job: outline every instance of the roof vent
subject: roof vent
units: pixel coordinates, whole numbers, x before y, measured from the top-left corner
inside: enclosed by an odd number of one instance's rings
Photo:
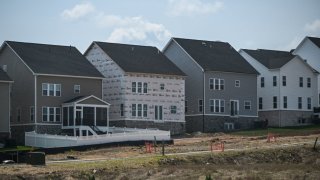
[[[206,46],[206,42],[202,42],[202,45]]]

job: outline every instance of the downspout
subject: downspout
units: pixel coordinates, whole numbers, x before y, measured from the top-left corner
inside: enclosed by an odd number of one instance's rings
[[[34,110],[34,118],[35,128],[35,132],[37,132],[37,75],[35,75],[35,95]]]
[[[279,112],[278,116],[279,120],[279,127],[281,127],[281,89],[280,88],[282,83],[281,80],[281,73],[280,75],[281,70],[279,68],[279,81],[278,85],[279,93],[279,105],[278,106]]]

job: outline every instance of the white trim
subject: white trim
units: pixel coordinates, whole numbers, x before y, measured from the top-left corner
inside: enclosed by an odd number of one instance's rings
[[[34,78],[35,76],[35,98],[34,101],[35,99],[34,106],[34,122],[37,122],[37,77],[35,74]],[[42,88],[41,90],[41,95],[42,93]]]
[[[185,120],[162,120],[148,119],[150,120],[142,119],[133,119],[127,118],[129,119],[110,119],[110,121],[140,121],[151,122],[155,122],[157,123],[162,122],[160,123],[167,122],[185,122]]]
[[[75,78],[79,78],[94,79],[103,79],[106,77],[96,77],[80,76],[68,75],[52,74],[35,73],[34,73],[34,75],[41,76],[47,76],[60,77],[64,77]]]
[[[18,54],[5,40],[5,43],[14,53],[23,63],[31,72],[34,76],[35,75],[34,71],[30,68]],[[2,46],[1,49],[3,48]]]
[[[0,83],[14,83],[14,81],[10,81],[0,80]]]
[[[204,114],[206,116],[216,116],[231,117],[233,118],[238,117],[257,117],[259,116],[249,115],[241,115],[233,116],[226,114]],[[187,116],[203,116],[203,114],[189,114],[191,115],[184,115]]]
[[[289,109],[285,109],[281,108],[282,109],[266,109],[258,110],[258,112],[271,111],[300,111],[304,112],[308,111],[309,112],[313,112],[313,109],[291,109],[293,108]]]
[[[108,108],[111,104],[93,95],[89,95],[91,96],[87,96],[77,100],[78,101],[67,103],[62,104],[62,106],[75,106],[75,104],[78,104],[80,102],[79,106],[83,106],[96,107],[104,107],[108,106]],[[90,105],[86,104],[81,104],[81,100],[82,101],[89,99],[89,98],[93,98],[107,105],[96,105],[88,104]]]
[[[25,123],[21,124],[11,124],[11,126],[19,126],[34,125],[56,125],[57,127],[57,125],[61,126],[61,123]]]
[[[250,100],[244,100],[244,105],[243,103],[244,106],[244,110],[250,110],[251,112],[252,108],[252,101]],[[248,109],[245,108],[246,106],[246,102],[249,102],[250,106],[249,104],[250,108]]]

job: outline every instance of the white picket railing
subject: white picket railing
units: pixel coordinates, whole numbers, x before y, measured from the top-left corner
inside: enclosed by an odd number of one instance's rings
[[[170,140],[170,131],[155,130],[145,129],[121,128],[114,128],[112,132],[122,132],[120,133],[116,133],[99,135],[85,136],[66,136],[58,135],[42,134],[38,134],[34,132],[25,132],[25,145],[28,146],[47,148],[60,147],[81,146],[85,145],[89,145],[109,143],[115,142],[134,141],[153,141],[155,137],[159,141],[166,140]]]

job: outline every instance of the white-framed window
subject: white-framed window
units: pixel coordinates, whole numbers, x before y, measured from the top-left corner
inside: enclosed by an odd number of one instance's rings
[[[307,87],[310,88],[311,88],[311,78],[309,76],[307,79]]]
[[[165,89],[165,85],[166,84],[162,83],[160,85],[160,90],[164,90]]]
[[[240,87],[240,80],[235,80],[235,87]]]
[[[120,116],[123,117],[124,115],[124,104],[120,104]]]
[[[34,120],[35,111],[34,106],[31,106],[30,109],[30,120],[32,123],[35,119]]]
[[[138,114],[137,112],[138,116],[138,117],[142,117],[142,104],[137,104],[138,108]]]
[[[221,99],[210,99],[209,103],[210,111],[211,112],[219,113],[223,113],[225,110],[225,101]]]
[[[260,79],[260,85],[262,88],[265,87],[265,79],[266,78],[262,77]]]
[[[177,112],[177,106],[172,105],[171,107],[170,105],[170,113],[172,114],[176,114]]]
[[[148,90],[148,84],[147,83],[143,83],[143,93],[147,93],[148,92],[147,88]]]
[[[209,80],[209,89],[214,89],[214,80],[215,79],[211,78]]]
[[[163,106],[161,106],[155,105],[155,120],[163,120]]]
[[[42,84],[42,95],[45,96],[61,96],[61,84],[44,83],[42,83]]]
[[[263,109],[263,98],[261,97],[260,96],[258,102],[259,100],[258,105],[259,103],[259,109]]]
[[[311,103],[312,105],[311,101],[312,101],[311,97],[308,97],[307,100],[307,109],[309,109],[310,111],[311,107]]]
[[[299,87],[303,87],[303,77],[299,77]]]
[[[142,93],[142,82],[138,82],[137,85],[138,83],[138,89],[137,87],[138,93]]]
[[[286,86],[287,82],[286,84],[286,76],[282,76],[282,85],[285,86]]]
[[[234,128],[234,123],[224,123],[224,129],[227,130],[233,130]]]
[[[147,117],[147,113],[148,109],[147,104],[132,104],[132,117]]]
[[[298,97],[298,109],[302,109],[302,97]]]
[[[198,111],[201,112],[203,111],[203,100],[201,99],[199,100],[198,101]]]
[[[277,86],[277,76],[273,76],[273,86]]]
[[[277,107],[277,96],[273,96],[273,108],[276,109]]]
[[[137,115],[137,111],[136,113],[137,107],[136,109],[136,104],[132,104],[132,117],[136,117]]]
[[[80,93],[80,85],[74,85],[74,93]]]
[[[287,101],[287,96],[283,96],[283,108],[286,109],[287,109],[287,103],[288,99]]]
[[[251,101],[244,101],[244,109],[247,110],[251,110]]]
[[[225,84],[224,79],[214,78],[210,78],[209,83],[209,88],[215,90],[224,90],[224,86]]]
[[[134,92],[135,94],[136,90],[136,82],[132,82],[132,92]]]
[[[145,104],[143,106],[143,117],[147,117],[148,111],[148,106],[149,105]]]
[[[42,121],[47,122],[60,122],[61,120],[61,108],[59,107],[42,107]]]

